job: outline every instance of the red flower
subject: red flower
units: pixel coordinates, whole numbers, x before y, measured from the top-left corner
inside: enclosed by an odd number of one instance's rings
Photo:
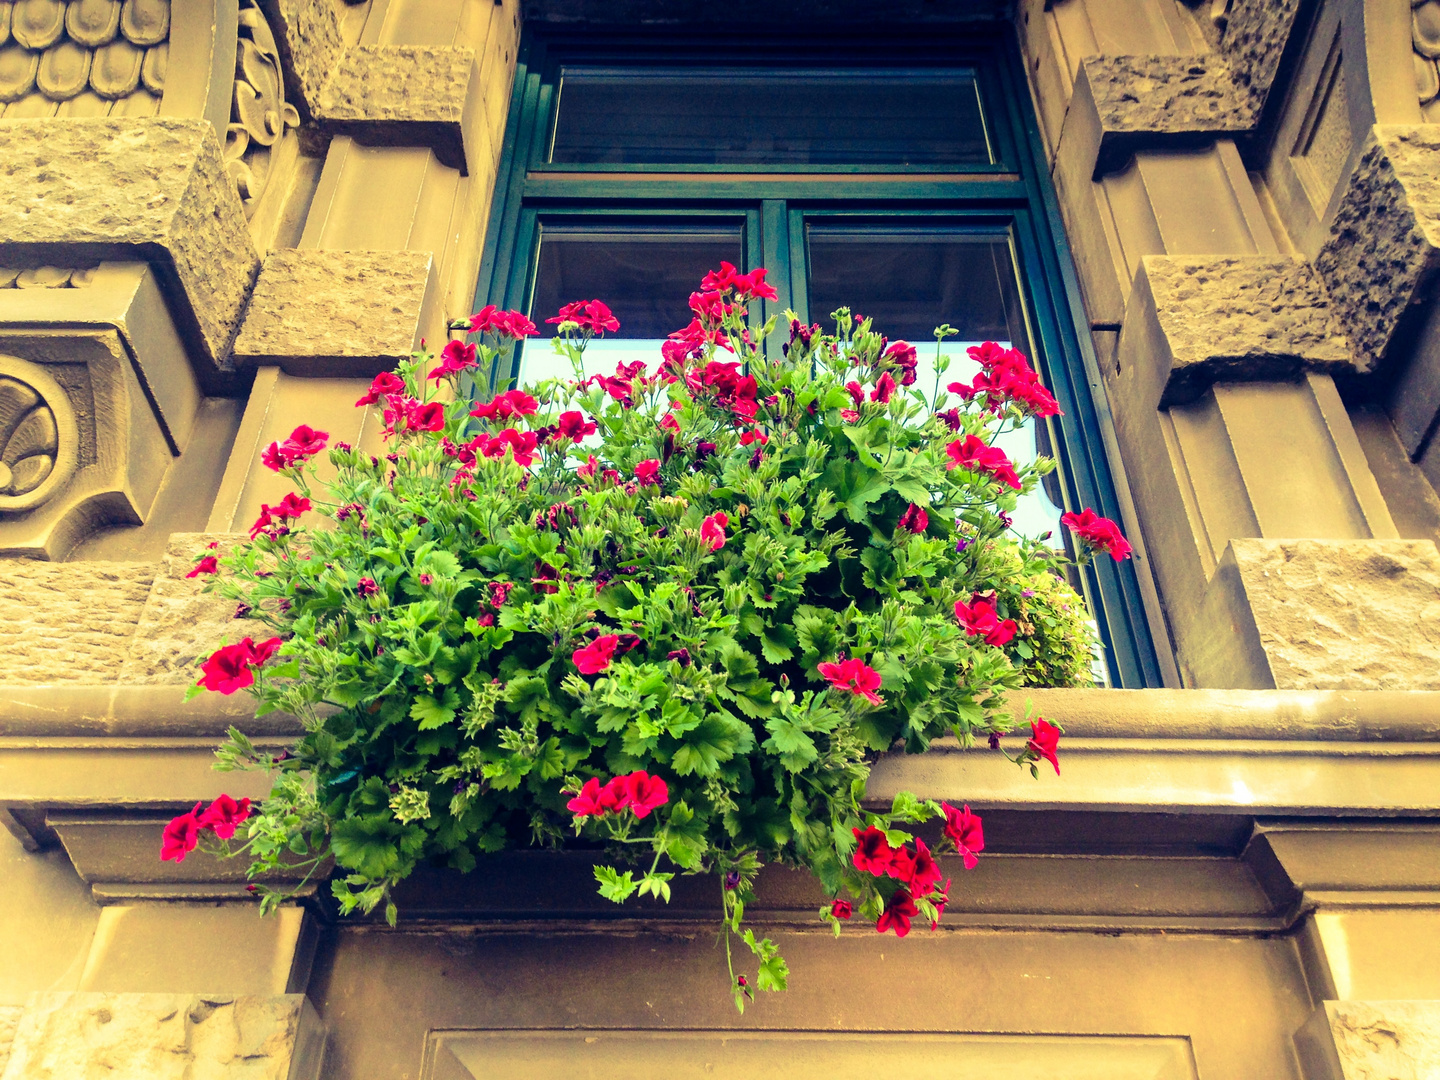
[[[469,333],[478,334],[489,332],[517,338],[536,334],[537,330],[533,323],[519,312],[498,310],[494,305],[488,305],[470,318]]]
[[[501,582],[495,581],[488,584],[491,605],[497,608],[502,607],[508,600],[509,595],[514,586],[512,582]]]
[[[822,663],[817,665],[818,672],[836,688],[848,690],[853,694],[864,697],[873,704],[883,704],[883,699],[874,692],[881,687],[881,675],[858,659],[850,659],[834,663]]]
[[[1058,763],[1057,750],[1060,734],[1060,729],[1042,718],[1032,722],[1032,736],[1026,743],[1026,750],[1034,753],[1037,759],[1048,760],[1054,767],[1057,776],[1060,772]]]
[[[249,529],[249,537],[253,540],[261,533],[266,532],[275,522],[270,512],[271,508],[268,505],[262,504],[261,514]]]
[[[870,395],[870,400],[881,404],[888,403],[897,389],[896,382],[892,375],[887,370],[880,377]]]
[[[739,440],[741,446],[746,446],[756,443],[763,445],[768,444],[768,434],[753,429],[744,433]]]
[[[913,853],[904,846],[893,850],[891,865],[887,869],[888,876],[904,883],[909,881],[913,875],[915,861]]]
[[[418,431],[440,431],[444,426],[445,418],[444,405],[437,401],[421,405],[406,416],[406,424],[410,429]]]
[[[163,831],[162,838],[161,857],[162,861],[174,860],[178,863],[183,861],[186,855],[197,846],[200,833],[203,827],[200,817],[202,804],[197,802],[194,808],[185,814],[173,818]]]
[[[668,786],[662,778],[650,775],[642,771],[636,771],[624,778],[625,804],[638,818],[644,818],[657,808],[666,804],[669,798]]]
[[[620,330],[620,323],[614,316],[610,308],[600,300],[596,299],[585,303],[584,316],[579,321],[581,326],[590,328],[594,333],[613,332]]]
[[[614,634],[600,636],[588,645],[572,652],[572,659],[580,673],[589,675],[605,671],[609,668],[620,637]]]
[[[659,477],[660,463],[658,459],[648,459],[638,463],[635,468],[635,480],[642,485],[654,485],[659,483]]]
[[[507,447],[512,453],[514,462],[519,466],[527,467],[533,463],[538,441],[536,434],[530,431],[522,432],[512,427],[505,429],[489,440],[483,452],[490,457],[503,456]]]
[[[918,365],[918,355],[914,346],[903,340],[899,340],[891,344],[884,354],[883,359],[888,360],[901,370],[900,384],[904,386],[911,386],[916,380],[916,369]]]
[[[597,425],[591,421],[587,421],[584,415],[578,411],[568,411],[560,414],[557,423],[558,434],[575,442],[581,441],[584,437],[596,433]]]
[[[864,403],[864,390],[859,382],[852,380],[845,384],[845,388],[849,394],[853,403],[857,409]]]
[[[883,831],[872,826],[862,830],[855,828],[851,829],[857,841],[857,847],[852,857],[852,864],[863,873],[869,873],[877,877],[885,876],[888,872],[893,860],[895,852],[890,846]]]
[[[987,644],[997,647],[1003,646],[1013,639],[1018,628],[1016,622],[1010,619],[1000,621],[993,599],[972,597],[972,603],[968,605],[961,601],[957,601],[954,608],[957,619],[970,636],[982,636]]]
[[[763,280],[767,273],[766,268],[757,268],[746,274],[734,276],[733,283],[738,298],[758,298],[770,300],[778,300],[778,292]]]
[[[373,578],[366,576],[361,576],[357,582],[357,592],[362,598],[377,594],[380,590],[377,584]]]
[[[250,801],[247,797],[237,801],[226,794],[221,794],[204,812],[200,817],[199,822],[201,826],[211,828],[220,839],[229,839],[233,837],[238,826],[250,817]]]
[[[877,932],[884,934],[887,930],[893,930],[897,936],[902,938],[908,934],[912,919],[918,914],[918,910],[909,892],[902,887],[896,891],[877,922]]]
[[[196,564],[194,568],[184,576],[188,579],[192,579],[203,574],[214,574],[218,572],[218,563],[217,558],[213,555],[207,555]]]
[[[441,363],[427,374],[427,378],[436,381],[449,376],[457,374],[477,364],[477,348],[475,344],[452,340],[446,344],[441,354]]]
[[[280,640],[277,636],[257,646],[250,637],[245,637],[241,642],[219,648],[202,666],[203,675],[198,684],[208,689],[228,695],[236,690],[252,685],[254,681],[253,667],[260,666],[278,651]]]
[[[854,423],[858,422],[860,418],[858,413],[854,410],[841,410],[840,415],[843,420],[848,423]]]
[[[1072,530],[1080,540],[1093,550],[1110,554],[1117,562],[1129,556],[1133,549],[1124,537],[1116,523],[1109,519],[1100,517],[1091,509],[1085,508],[1078,514],[1072,512],[1061,515],[1061,522]]]
[[[947,445],[946,451],[951,460],[946,466],[949,470],[960,466],[971,471],[985,474],[1015,490],[1020,490],[1022,486],[1009,459],[1001,449],[987,446],[977,435],[967,435],[964,440],[955,440]]]
[[[580,816],[601,816],[614,806],[602,801],[602,787],[598,778],[591,778],[585,782],[579,794],[567,802],[567,809]]]
[[[279,519],[295,519],[311,509],[311,503],[308,497],[302,497],[292,492],[286,494],[279,504],[268,509]]]
[[[724,547],[726,541],[725,530],[729,523],[728,515],[722,511],[718,511],[706,517],[702,522],[700,533],[702,542],[712,551],[717,551]]]
[[[941,870],[924,841],[917,837],[914,842],[915,851],[910,869],[909,886],[913,896],[928,897],[934,889],[941,877]]]
[[[924,533],[928,527],[928,514],[926,510],[914,504],[910,504],[898,520],[897,527],[901,530],[917,534]]]
[[[831,910],[831,916],[836,919],[847,920],[851,918],[853,913],[853,906],[851,902],[847,900],[837,898],[832,901]]]
[[[966,869],[973,869],[978,863],[977,854],[985,849],[981,817],[971,812],[967,804],[959,810],[942,801],[941,807],[945,815],[944,835],[954,843],[963,860]]]
[[[525,416],[534,415],[538,410],[538,401],[523,391],[518,389],[507,391],[498,395],[489,403],[479,405],[470,411],[470,416],[490,420],[506,420],[514,416]]]
[[[296,427],[283,445],[282,450],[286,452],[291,462],[306,459],[319,453],[325,448],[328,438],[328,432],[316,430],[303,424]]]
[[[1023,354],[1014,349],[1005,349],[992,341],[967,349],[970,357],[985,369],[971,384],[958,382],[949,384],[946,388],[966,399],[983,395],[986,399],[988,410],[998,414],[1008,404],[1013,404],[1027,414],[1040,417],[1060,414],[1058,404],[1051,393],[1040,383],[1038,375],[1029,365]]]
[[[261,458],[262,464],[273,471],[279,471],[287,467],[291,464],[287,458],[284,451],[278,442],[272,441],[262,453]]]
[[[355,403],[357,407],[369,405],[377,403],[382,396],[403,395],[406,389],[405,383],[399,376],[392,372],[383,372],[375,377],[368,392]]]

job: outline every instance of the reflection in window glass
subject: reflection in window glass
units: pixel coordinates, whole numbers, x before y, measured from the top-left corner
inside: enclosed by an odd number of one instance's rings
[[[565,68],[562,75],[550,160],[557,163],[726,164],[974,165],[992,163],[974,75],[968,71],[901,71],[623,70]]]
[[[722,260],[744,269],[743,233],[740,226],[661,228],[634,226],[543,226],[530,316],[547,339],[555,336],[556,327],[545,323],[565,303],[599,298],[610,306],[621,326],[618,332],[592,342],[585,352],[586,374],[613,373],[617,363],[642,360],[653,369],[660,359],[660,344],[671,333],[688,325],[692,317],[686,301],[706,272],[717,268]],[[555,354],[549,341],[532,341],[522,353],[521,382],[572,376],[568,359]]]
[[[1008,240],[938,231],[848,228],[819,226],[808,229],[810,319],[828,326],[830,313],[843,306],[874,320],[875,328],[893,340],[903,338],[918,347],[917,388],[933,399],[937,384],[934,328],[947,322],[961,332],[944,345],[952,364],[938,383],[972,380],[980,367],[964,353],[969,345],[989,340],[1030,353]],[[1013,515],[1015,533],[1035,538],[1049,531],[1059,541],[1061,508],[1058,481],[1054,474],[1020,501]],[[997,443],[1014,461],[1029,462],[1040,452],[1038,424],[1034,420],[999,437]]]

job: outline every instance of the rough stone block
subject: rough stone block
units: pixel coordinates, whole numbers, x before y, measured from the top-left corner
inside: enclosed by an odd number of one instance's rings
[[[1333,315],[1322,284],[1309,264],[1294,258],[1252,256],[1170,257],[1144,257],[1141,274],[1147,282],[1162,347],[1154,362],[1169,366],[1160,402],[1161,407],[1191,400],[1217,381],[1277,381],[1293,379],[1306,369],[1334,372],[1353,369],[1348,343]]]
[[[152,563],[54,563],[14,559],[0,561],[0,653],[6,660],[0,667],[0,686],[108,682],[118,678],[159,567]]]
[[[1248,91],[1258,110],[1264,104],[1279,68],[1282,56],[1289,40],[1301,5],[1299,0],[1230,0],[1224,32],[1220,39],[1220,48],[1233,72],[1238,85]]]
[[[1221,136],[1246,134],[1256,123],[1257,112],[1249,93],[1238,86],[1232,69],[1218,56],[1137,55],[1133,56],[1088,56],[1081,60],[1072,106],[1092,111],[1096,150],[1095,177],[1114,170],[1139,146],[1189,146]]]
[[[172,994],[53,993],[36,994],[27,1006],[17,1029],[5,1075],[6,1080],[51,1080],[58,1077],[106,1076],[155,1080],[308,1080],[319,1075],[324,1038],[321,1023],[303,995],[243,996]]]
[[[1386,126],[1373,127],[1337,210],[1330,237],[1314,260],[1363,369],[1374,370],[1386,359],[1406,321],[1419,317],[1440,264],[1440,125]]]
[[[1350,541],[1234,539],[1224,562],[1231,559],[1275,689],[1440,689],[1440,555],[1433,542],[1416,540]]]
[[[344,51],[337,6],[333,0],[262,0],[262,8],[273,30],[286,82],[287,98],[295,103],[304,120],[312,119],[317,108],[322,88]]]
[[[170,118],[89,118],[64,121],[22,120],[0,124],[0,183],[7,195],[0,203],[0,234],[16,257],[75,266],[75,260],[142,257],[156,266],[176,308],[184,335],[218,368],[227,368],[230,346],[259,264],[240,201],[226,172],[215,130],[207,121]]]
[[[472,155],[467,152],[464,135],[483,106],[478,99],[479,78],[474,49],[452,46],[414,45],[356,46],[347,50],[320,95],[318,119],[331,130],[354,136],[358,141],[392,145],[429,145],[443,163],[466,174]]]
[[[119,675],[125,684],[147,684],[189,682],[195,677],[194,660],[213,651],[225,639],[234,641],[246,635],[248,623],[236,621],[237,602],[204,592],[205,577],[185,578],[212,542],[219,545],[213,553],[223,556],[239,537],[233,534],[173,534],[163,562],[156,568],[151,589],[137,621]]]
[[[425,324],[424,313],[434,294],[434,258],[428,251],[345,251],[290,249],[272,252],[265,261],[235,347],[236,363],[279,364],[288,374],[369,377],[409,356],[418,344]]]
[[[1440,1074],[1440,1001],[1325,1001],[1295,1037],[1296,1048],[1307,1080],[1430,1080]]]

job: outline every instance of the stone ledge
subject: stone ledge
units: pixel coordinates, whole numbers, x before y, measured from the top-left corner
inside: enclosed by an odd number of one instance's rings
[[[1096,178],[1120,167],[1137,148],[1190,146],[1208,142],[1217,137],[1242,135],[1254,128],[1258,115],[1250,95],[1236,85],[1234,73],[1220,57],[1209,54],[1197,56],[1150,55],[1086,57],[1082,59],[1070,106],[1094,144]]]
[[[429,306],[434,303],[434,257],[427,251],[345,251],[289,249],[272,252],[265,261],[235,346],[236,364],[277,365],[292,375],[369,378],[409,357],[420,341]]]
[[[1310,264],[1295,258],[1254,256],[1171,257],[1144,256],[1132,296],[1140,316],[1154,321],[1154,363],[1166,370],[1158,402],[1160,408],[1193,400],[1217,381],[1290,381],[1307,369],[1335,373],[1355,371],[1346,338],[1332,314],[1324,287]]]
[[[245,1080],[316,1080],[320,1074],[325,1039],[323,1025],[304,995],[246,996],[152,993],[51,992],[33,995],[18,1019],[4,1075],[9,1080],[49,1080],[54,1077],[106,1076],[169,1080],[225,1076]]]
[[[457,46],[387,45],[348,48],[320,94],[317,119],[330,130],[355,137],[359,142],[386,145],[429,145],[442,163],[467,175],[470,162],[478,159],[466,146],[465,134],[482,105],[479,99],[479,76],[474,50]]]
[[[0,171],[7,195],[0,203],[0,235],[14,257],[72,266],[81,260],[143,258],[155,265],[176,308],[182,333],[210,363],[212,372],[228,371],[230,347],[259,265],[242,206],[222,162],[221,149],[212,126],[207,121],[166,118],[68,118],[63,121],[19,120],[0,123]]]
[[[286,81],[286,97],[295,103],[304,121],[314,119],[323,85],[344,52],[337,7],[333,0],[260,0],[270,26],[275,30],[276,43]]]

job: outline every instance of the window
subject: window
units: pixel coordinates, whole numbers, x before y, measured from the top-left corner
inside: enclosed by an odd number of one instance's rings
[[[1085,505],[1120,518],[1103,443],[1102,414],[1091,395],[1095,362],[1074,321],[1079,308],[1065,273],[1059,230],[1013,42],[980,34],[878,43],[862,66],[843,63],[853,51],[845,42],[747,46],[742,65],[733,46],[688,38],[571,36],[528,31],[522,49],[476,301],[524,310],[540,325],[565,302],[599,296],[614,308],[622,331],[586,351],[586,364],[609,373],[617,361],[657,361],[660,340],[690,320],[686,299],[704,273],[725,259],[744,270],[764,265],[781,298],[753,310],[756,321],[791,307],[806,321],[824,321],[842,304],[875,319],[878,330],[921,348],[921,379],[935,379],[933,328],[946,322],[962,331],[945,349],[957,363],[944,379],[969,378],[963,344],[989,339],[1026,351],[1065,413],[1013,435],[1006,449],[1015,457],[1052,454],[1061,466],[1016,514],[1016,528],[1032,536],[1058,529],[1059,513]],[[1133,566],[1106,561],[1086,569],[1080,580],[1106,645],[1109,681],[1124,688],[1162,684]],[[533,340],[517,352],[511,377],[527,380],[564,374],[546,342]]]

